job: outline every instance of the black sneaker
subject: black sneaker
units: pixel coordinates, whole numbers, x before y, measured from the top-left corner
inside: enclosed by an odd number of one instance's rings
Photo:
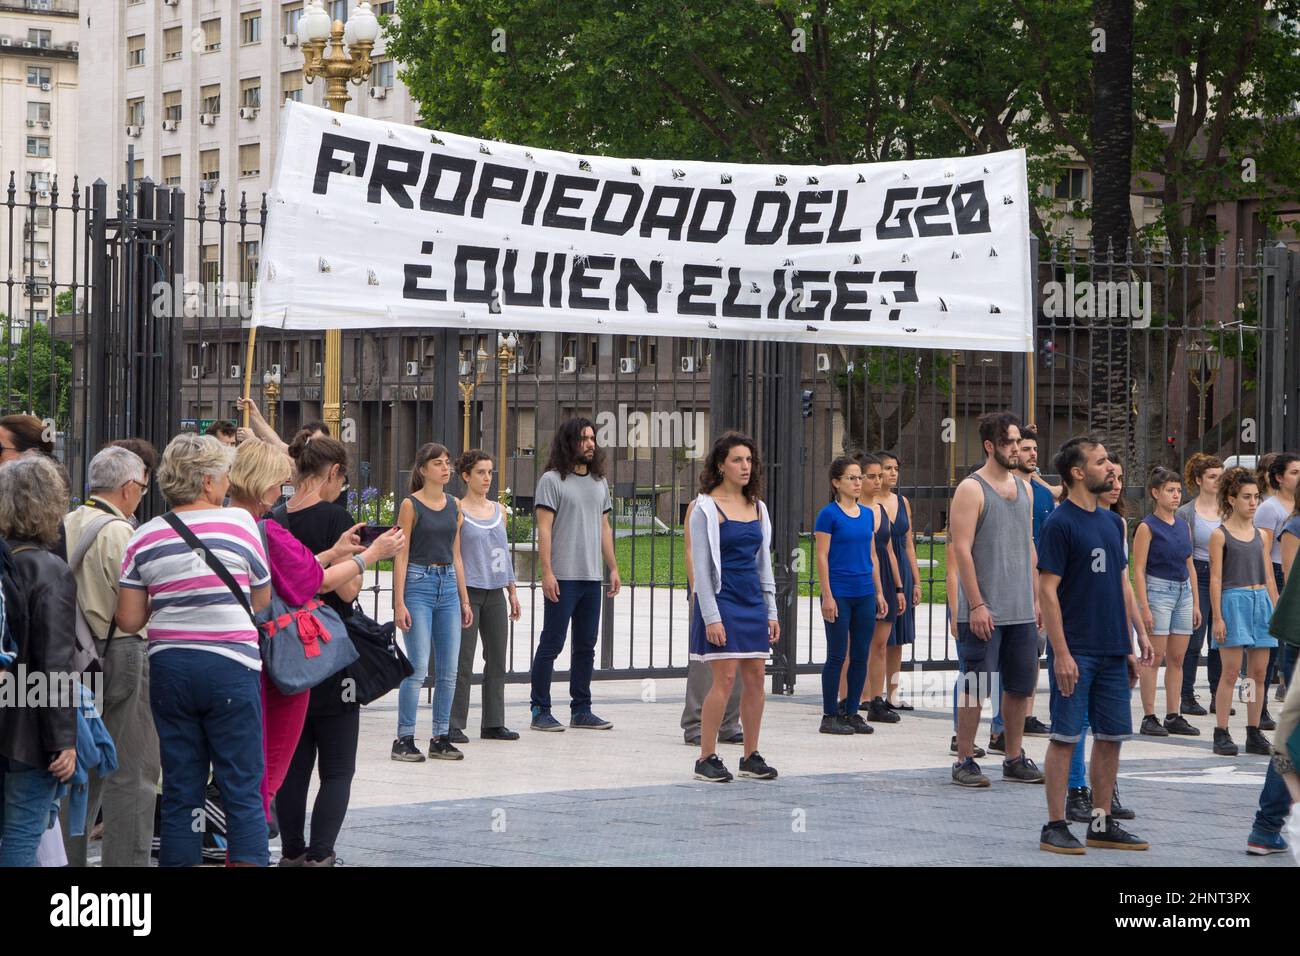
[[[451,744],[465,744],[469,742],[469,738],[465,734],[462,729],[456,728],[451,728],[448,736]]]
[[[739,768],[739,776],[765,780],[775,779],[778,775],[778,771],[767,764],[759,753],[756,751],[740,761]]]
[[[1193,697],[1182,700],[1180,707],[1180,713],[1185,715],[1198,716],[1205,716],[1207,713],[1206,709],[1199,703],[1194,695]]]
[[[1040,849],[1049,852],[1071,855],[1082,855],[1086,853],[1086,849],[1072,834],[1066,821],[1059,821],[1043,826],[1040,835]]]
[[[695,778],[707,782],[714,782],[721,783],[733,781],[733,776],[727,769],[716,753],[706,758],[696,761],[694,773]]]
[[[1038,737],[1050,737],[1050,728],[1035,716],[1031,715],[1026,718],[1023,732],[1024,736]]]
[[[897,705],[887,700],[886,705],[890,710],[901,712],[909,712],[915,709],[913,705],[909,703],[901,701]]]
[[[1277,725],[1275,720],[1270,716],[1266,705],[1262,710],[1258,728],[1261,730],[1271,731],[1276,730]]]
[[[853,730],[855,734],[869,734],[874,733],[874,729],[870,725],[860,714],[854,713],[843,718]]]
[[[1149,849],[1149,843],[1123,829],[1112,815],[1100,816],[1090,825],[1086,840],[1086,846],[1095,848],[1125,850],[1144,851]]]
[[[464,758],[464,754],[453,746],[448,735],[430,738],[428,753],[429,759],[460,760]]]
[[[1238,748],[1227,729],[1215,727],[1214,732],[1213,752],[1217,755],[1234,757],[1238,755]]]
[[[989,740],[988,751],[991,752],[1005,755],[1005,733],[991,733]]]
[[[898,723],[902,718],[887,706],[881,696],[872,699],[868,705],[866,719],[874,723]]]
[[[1209,714],[1216,714],[1216,704],[1212,698],[1209,708]],[[1235,707],[1230,707],[1230,716],[1235,716],[1236,714]]]
[[[481,729],[480,735],[480,739],[487,740],[493,740],[512,741],[520,739],[520,734],[504,726],[497,726],[495,727],[485,727]]]
[[[1248,726],[1246,730],[1246,742],[1245,749],[1248,754],[1266,755],[1267,756],[1272,754],[1271,744],[1262,732],[1262,721],[1260,726],[1256,727]]]
[[[856,732],[846,719],[839,715],[824,715],[821,720],[819,732],[824,734],[841,735],[854,735]]]
[[[1066,817],[1070,822],[1083,823],[1090,823],[1092,818],[1092,802],[1090,788],[1086,787],[1073,788],[1068,791],[1066,803]]]
[[[392,760],[406,762],[424,762],[426,758],[414,744],[413,735],[407,735],[398,738],[394,741],[390,755]]]
[[[1195,727],[1180,714],[1168,715],[1164,722],[1164,728],[1172,735],[1200,736],[1200,732],[1199,728]]]
[[[1118,789],[1118,785],[1115,784],[1112,791],[1112,795],[1110,815],[1113,819],[1126,820],[1130,820],[1135,819],[1135,812],[1122,806],[1119,799]]]
[[[986,756],[986,751],[977,745],[973,745],[973,757],[980,760]],[[957,737],[952,735],[950,745],[950,753],[954,755],[958,754]]]
[[[1140,734],[1143,735],[1159,737],[1165,737],[1169,736],[1169,731],[1163,726],[1154,714],[1148,714],[1143,717],[1140,727]]]
[[[1043,772],[1037,768],[1033,761],[1028,758],[1022,750],[1017,758],[1003,761],[1003,771],[1002,778],[1004,782],[1015,782],[1031,784],[1042,784],[1046,781]]]

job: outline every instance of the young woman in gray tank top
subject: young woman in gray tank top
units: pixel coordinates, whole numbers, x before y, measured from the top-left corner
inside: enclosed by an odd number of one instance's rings
[[[461,633],[459,661],[451,717],[451,731],[454,743],[458,734],[463,736],[467,726],[472,674],[478,637],[482,636],[484,664],[480,734],[482,739],[517,740],[520,735],[504,726],[504,691],[509,623],[521,614],[507,532],[507,516],[504,506],[487,498],[495,474],[492,456],[475,448],[461,455],[455,467],[467,490],[461,502],[461,551],[465,582],[474,619]]]
[[[1265,542],[1252,521],[1261,496],[1255,476],[1242,467],[1228,470],[1220,480],[1218,496],[1223,523],[1209,538],[1210,594],[1214,614],[1213,637],[1221,654],[1222,668],[1216,692],[1216,727],[1214,733],[1214,753],[1234,757],[1239,751],[1228,730],[1233,688],[1245,653],[1249,681],[1255,692],[1247,695],[1246,751],[1267,756],[1271,751],[1270,743],[1258,727],[1267,689],[1265,682],[1269,653],[1278,641],[1267,631],[1277,595]]]
[[[459,760],[464,756],[450,741],[450,713],[455,690],[461,629],[470,625],[473,616],[464,577],[460,545],[461,512],[457,500],[444,492],[452,472],[447,448],[432,442],[420,447],[411,473],[412,495],[401,502],[397,521],[406,536],[407,546],[395,556],[393,577],[395,622],[402,631],[413,672],[399,687],[397,736],[391,753],[392,759],[420,763],[424,758],[414,744],[419,692],[424,683],[432,653],[436,678],[432,703],[432,734],[429,747],[429,758]]]

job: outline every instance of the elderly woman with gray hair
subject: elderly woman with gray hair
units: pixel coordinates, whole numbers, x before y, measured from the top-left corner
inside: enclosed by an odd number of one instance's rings
[[[46,457],[33,457],[12,461],[0,468],[0,530],[12,555],[10,571],[2,581],[9,628],[17,646],[17,658],[11,666],[25,688],[40,680],[48,690],[45,707],[0,706],[0,866],[35,866],[37,849],[48,824],[58,784],[71,778],[76,768],[76,713],[70,685],[74,647],[75,584],[68,565],[48,550],[58,542],[61,522],[68,505],[68,489],[57,466]]]
[[[270,569],[255,522],[246,510],[224,507],[235,450],[208,436],[184,434],[173,439],[163,453],[157,477],[171,511],[142,525],[130,539],[122,564],[116,621],[121,632],[138,633],[148,624],[151,708],[159,738],[163,778],[160,862],[162,866],[198,865],[201,861],[202,813],[210,763],[226,814],[229,865],[266,865],[268,861],[267,823],[262,811],[261,783],[264,770],[258,634],[247,609],[260,610],[269,602]]]

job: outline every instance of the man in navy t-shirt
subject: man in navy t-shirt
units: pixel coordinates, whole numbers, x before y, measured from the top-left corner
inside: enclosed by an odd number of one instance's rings
[[[1049,671],[1052,727],[1045,769],[1049,820],[1040,837],[1041,850],[1078,855],[1087,851],[1070,832],[1064,815],[1069,760],[1082,735],[1085,713],[1093,730],[1092,769],[1094,814],[1087,837],[1087,847],[1145,851],[1149,844],[1122,829],[1109,813],[1122,741],[1132,735],[1131,690],[1137,678],[1129,621],[1136,625],[1142,662],[1148,665],[1153,658],[1126,572],[1125,528],[1121,517],[1101,506],[1098,497],[1114,485],[1115,471],[1103,446],[1093,438],[1073,438],[1060,449],[1055,464],[1069,495],[1043,523],[1038,552],[1041,609],[1050,644]]]

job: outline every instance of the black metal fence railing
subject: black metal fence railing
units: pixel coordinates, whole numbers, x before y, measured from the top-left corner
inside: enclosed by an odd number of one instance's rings
[[[788,690],[797,672],[819,668],[825,643],[817,610],[810,536],[814,515],[827,498],[826,465],[843,451],[888,449],[900,458],[900,492],[910,498],[923,595],[908,667],[951,668],[956,652],[947,631],[944,532],[951,488],[981,457],[974,422],[988,410],[1032,408],[1046,473],[1054,449],[1072,433],[1100,428],[1128,465],[1128,496],[1136,513],[1143,512],[1140,477],[1156,464],[1179,465],[1194,450],[1243,456],[1300,442],[1300,390],[1299,255],[1280,247],[1188,254],[1146,248],[1113,263],[1056,245],[1037,254],[1035,354],[798,346],[521,330],[511,348],[495,332],[458,334],[410,329],[344,331],[342,362],[343,437],[353,455],[349,508],[369,520],[387,521],[407,486],[414,451],[424,441],[483,448],[498,458],[499,491],[513,510],[510,526],[525,616],[512,627],[507,670],[524,680],[541,628],[541,593],[535,577],[531,500],[557,423],[575,414],[592,418],[607,455],[623,593],[605,603],[597,668],[601,677],[684,674],[688,636],[683,514],[696,489],[700,461],[724,422],[751,430],[766,461],[787,633],[775,654],[777,683]],[[246,377],[265,414],[285,437],[323,412],[324,335],[259,328],[251,368],[241,318],[250,307],[266,218],[266,203],[200,193],[192,208],[183,193],[145,183],[111,194],[102,184],[62,194],[11,182],[6,201],[9,267],[0,406],[54,418],[77,495],[87,461],[104,440],[135,432],[162,446],[175,432],[234,417]],[[391,616],[391,575],[381,568],[363,595],[368,612]],[[26,290],[48,281],[48,313]],[[455,407],[445,398],[449,377],[456,378]]]

